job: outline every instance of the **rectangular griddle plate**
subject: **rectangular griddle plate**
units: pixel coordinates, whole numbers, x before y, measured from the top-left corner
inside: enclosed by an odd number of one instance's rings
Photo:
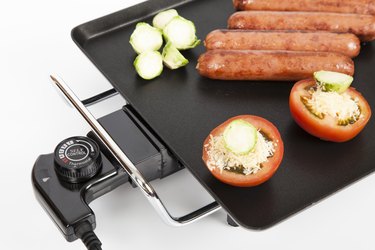
[[[293,82],[242,82],[210,80],[199,76],[195,68],[198,57],[205,50],[203,45],[183,53],[190,61],[187,67],[172,71],[166,68],[161,76],[151,81],[145,81],[137,76],[133,66],[133,61],[136,55],[128,42],[137,22],[146,21],[150,23],[154,14],[164,9],[173,7],[177,9],[181,15],[193,21],[196,25],[198,37],[202,39],[212,30],[226,27],[227,18],[234,12],[232,1],[204,0],[199,1],[153,0],[123,10],[78,26],[72,32],[73,39],[87,56],[131,105],[137,113],[166,145],[169,149],[191,172],[196,178],[230,215],[243,227],[255,229],[262,229],[270,226],[363,177],[375,169],[375,138],[374,119],[369,123],[364,131],[352,141],[340,144],[324,142],[307,134],[295,124],[289,112],[288,99]],[[285,144],[285,155],[281,166],[272,179],[260,186],[253,188],[235,188],[217,181],[209,172],[202,161],[202,143],[212,129],[230,117],[242,114],[251,114],[261,116],[273,122],[279,129]],[[375,111],[375,48],[374,43],[367,43],[362,49],[360,56],[355,59],[356,72],[354,85],[367,99]]]

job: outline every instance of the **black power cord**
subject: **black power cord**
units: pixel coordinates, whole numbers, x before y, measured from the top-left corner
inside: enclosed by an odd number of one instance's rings
[[[84,244],[87,248],[89,250],[102,250],[101,246],[102,244],[94,232],[91,223],[90,223],[86,221],[85,222],[78,224],[75,230],[76,236],[81,239]]]

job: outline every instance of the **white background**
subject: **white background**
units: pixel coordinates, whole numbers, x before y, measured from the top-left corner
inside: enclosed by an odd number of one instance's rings
[[[58,142],[67,137],[75,135],[85,135],[89,128],[73,109],[67,107],[54,90],[48,78],[49,73],[57,72],[82,99],[109,88],[109,84],[74,44],[70,37],[70,30],[77,25],[82,23],[140,2],[135,0],[114,0],[110,1],[88,0],[64,1],[18,1],[0,1],[0,126],[1,130],[0,159],[1,174],[0,187],[1,192],[0,207],[0,249],[85,249],[81,242],[67,243],[53,223],[35,199],[33,194],[30,175],[34,162],[39,154],[50,153]],[[103,243],[103,249],[277,249],[375,249],[374,229],[375,221],[375,176],[371,175],[337,194],[265,231],[252,231],[227,226],[225,222],[225,213],[221,211],[198,222],[182,228],[176,228],[165,225],[138,190],[125,185],[90,204],[96,214],[97,222],[96,232]],[[184,212],[209,200],[185,171],[172,176],[158,186],[175,212]],[[98,115],[122,106],[122,101],[119,97],[94,110]]]

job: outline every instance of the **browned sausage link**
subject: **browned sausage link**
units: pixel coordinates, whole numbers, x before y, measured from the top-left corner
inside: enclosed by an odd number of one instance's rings
[[[201,75],[212,79],[229,80],[277,80],[282,81],[295,80],[299,80],[311,77],[314,72],[321,70],[334,71],[344,73],[350,75],[354,75],[354,62],[348,57],[340,54],[325,52],[302,52],[280,51],[256,51],[234,50],[209,50],[200,56],[198,60],[197,70]]]
[[[208,50],[215,49],[222,49],[227,50],[231,49],[238,50],[280,50],[297,51],[334,52],[341,53],[350,57],[356,57],[360,51],[360,41],[355,35],[348,33],[344,33],[340,34],[322,31],[264,31],[242,30],[214,30],[208,34],[205,40],[205,45]]]
[[[349,13],[366,14],[375,15],[375,0],[275,0],[233,0],[234,7],[238,10],[262,10],[285,11],[307,11],[326,12]]]
[[[241,11],[233,14],[228,21],[228,28],[233,29],[268,30],[308,30],[312,31],[321,30],[342,33],[352,33],[358,36],[363,41],[370,41],[375,39],[375,16],[370,15],[348,14],[333,13],[313,12],[290,12],[268,11]]]

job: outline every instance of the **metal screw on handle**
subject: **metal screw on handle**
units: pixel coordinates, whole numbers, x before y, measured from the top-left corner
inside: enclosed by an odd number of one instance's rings
[[[53,82],[61,91],[71,104],[75,107],[90,126],[95,134],[112,154],[122,167],[139,187],[142,192],[166,223],[175,226],[180,226],[188,224],[211,214],[215,212],[221,208],[217,202],[213,202],[199,209],[181,217],[175,217],[170,214],[158,196],[154,189],[143,176],[116,143],[103,127],[90,112],[78,97],[74,93],[63,80],[51,75],[51,78]]]

